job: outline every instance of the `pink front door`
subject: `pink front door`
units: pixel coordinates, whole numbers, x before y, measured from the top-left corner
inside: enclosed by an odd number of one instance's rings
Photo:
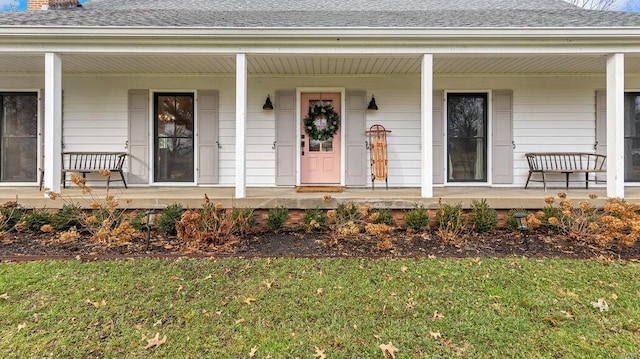
[[[301,179],[301,184],[340,184],[341,174],[341,149],[340,144],[342,123],[341,118],[340,97],[340,93],[301,93],[301,155],[300,159]],[[304,119],[315,106],[326,106],[328,105],[332,106],[335,113],[339,115],[340,119],[340,123],[337,131],[332,138],[323,141],[319,140],[311,139],[305,130]],[[318,129],[323,129],[327,124],[326,118],[320,117],[316,117],[314,123]]]

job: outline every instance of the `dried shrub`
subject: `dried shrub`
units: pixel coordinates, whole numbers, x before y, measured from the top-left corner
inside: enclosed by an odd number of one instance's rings
[[[437,232],[441,239],[446,244],[452,244],[459,245],[462,243],[462,239],[461,235],[465,227],[466,223],[461,203],[454,205],[446,204],[442,204],[440,201],[440,207],[436,213]]]
[[[640,237],[640,205],[626,202],[622,199],[614,198],[606,200],[600,220],[600,224],[590,224],[589,229],[595,232],[594,241],[598,244],[604,247],[610,247],[615,240],[624,247],[632,247]]]
[[[86,180],[74,173],[70,173],[69,176],[73,183],[81,189],[83,194],[88,196],[85,200],[91,209],[87,211],[80,211],[80,215],[77,219],[78,231],[89,233],[91,241],[98,242],[108,245],[119,244],[125,244],[131,241],[132,237],[140,237],[143,235],[130,225],[128,220],[125,215],[127,209],[120,207],[120,203],[116,197],[109,194],[109,189],[103,199],[94,195],[91,188],[86,185]],[[59,194],[45,188],[45,193],[53,200],[61,198]],[[78,206],[72,203],[67,203],[71,207]],[[73,209],[69,209],[69,213],[73,213]]]
[[[216,245],[230,245],[236,242],[236,235],[245,235],[255,223],[255,218],[251,209],[225,209],[221,203],[212,204],[205,195],[205,201],[200,210],[188,210],[184,211],[176,225],[177,236],[190,246],[194,247]]]
[[[371,211],[370,207],[357,205],[351,202],[339,204],[335,211],[330,211],[327,216],[335,232],[339,235],[345,237],[350,236],[354,236],[360,233],[364,229],[365,220],[369,218]]]
[[[498,220],[497,211],[489,207],[486,198],[479,201],[474,199],[471,204],[471,214],[469,220],[473,227],[474,231],[481,233],[486,232],[493,232],[496,228]]]
[[[387,238],[383,239],[377,243],[377,248],[381,251],[388,251],[392,249],[393,249],[393,242],[390,238]]]
[[[415,205],[413,209],[406,211],[404,215],[404,223],[407,228],[414,231],[420,231],[429,227],[430,218],[425,208],[421,205]]]
[[[266,224],[267,228],[271,231],[278,231],[282,229],[286,223],[288,216],[288,209],[283,206],[279,206],[274,208],[269,209],[266,220]]]

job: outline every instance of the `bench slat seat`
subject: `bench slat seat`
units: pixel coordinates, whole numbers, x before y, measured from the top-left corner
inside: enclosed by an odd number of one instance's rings
[[[542,182],[546,192],[546,181],[545,174],[566,174],[565,182],[567,190],[569,186],[569,176],[573,173],[585,173],[585,188],[587,188],[590,181],[589,173],[602,173],[606,172],[605,166],[606,160],[606,156],[601,154],[577,152],[539,152],[535,153],[525,153],[530,171],[525,186],[525,190],[528,186],[529,182]],[[531,178],[534,173],[540,173],[542,180],[535,180]]]
[[[81,173],[84,179],[87,174],[107,170],[112,173],[116,172],[120,174],[120,179],[123,183],[125,188],[128,188],[123,173],[123,168],[125,160],[127,154],[123,152],[62,152],[62,177],[63,187],[66,188],[66,173],[71,172]],[[107,175],[107,190],[111,181],[111,174]]]

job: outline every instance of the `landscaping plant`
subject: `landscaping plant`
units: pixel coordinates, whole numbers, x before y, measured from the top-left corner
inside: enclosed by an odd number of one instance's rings
[[[180,220],[185,208],[179,203],[175,203],[168,206],[161,211],[157,216],[156,214],[155,225],[159,233],[162,233],[170,235],[177,235],[176,227],[176,223]],[[144,222],[146,225],[146,214],[147,213],[143,212],[145,217]]]
[[[416,204],[413,209],[405,212],[404,217],[404,223],[407,228],[412,231],[417,232],[428,228],[430,220],[429,216],[425,208],[421,205]]]
[[[323,230],[327,228],[328,224],[327,216],[321,209],[316,208],[314,209],[306,209],[303,216],[303,229],[309,232],[316,230]]]
[[[489,207],[486,199],[479,200],[473,199],[471,205],[471,213],[468,221],[472,224],[474,231],[481,233],[488,232],[493,232],[496,228],[498,220],[497,211]]]
[[[288,216],[288,209],[283,206],[279,206],[269,209],[266,220],[266,225],[268,230],[273,231],[278,231],[283,228],[286,223]]]
[[[445,244],[453,244],[460,245],[462,241],[461,235],[465,227],[466,222],[462,208],[462,204],[451,205],[449,204],[442,204],[440,201],[440,207],[436,213],[436,222],[438,234]]]

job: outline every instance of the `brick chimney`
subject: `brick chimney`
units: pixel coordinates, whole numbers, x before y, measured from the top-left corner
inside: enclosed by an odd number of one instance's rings
[[[66,8],[71,8],[76,7],[80,4],[78,0],[28,0],[27,10],[31,11],[34,10],[44,10]]]

